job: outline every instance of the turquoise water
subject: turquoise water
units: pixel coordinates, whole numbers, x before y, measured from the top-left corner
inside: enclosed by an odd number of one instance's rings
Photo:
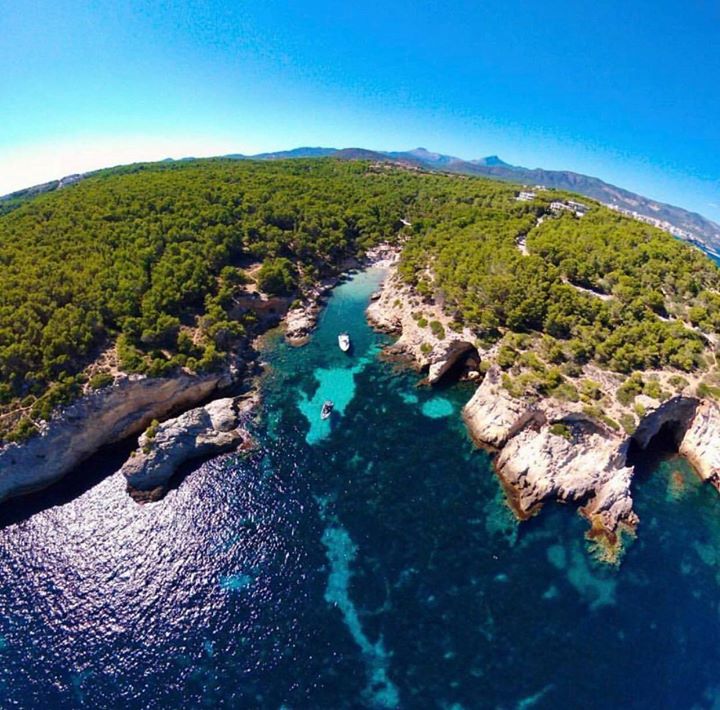
[[[720,701],[720,497],[677,458],[641,461],[634,489],[641,526],[618,569],[597,563],[583,538],[586,526],[571,506],[550,505],[537,518],[519,525],[508,510],[487,455],[471,446],[458,413],[473,391],[467,384],[438,390],[417,387],[418,376],[382,361],[377,354],[388,338],[374,334],[365,324],[364,309],[382,274],[371,269],[336,290],[309,345],[296,350],[270,335],[263,356],[269,366],[263,383],[266,417],[256,434],[262,450],[252,459],[226,455],[193,469],[162,502],[140,507],[129,500],[117,472],[123,452],[90,462],[75,478],[95,484],[4,510],[0,546],[0,704],[5,707],[453,708],[714,708]],[[335,336],[349,330],[354,346],[350,356],[339,351]],[[327,423],[319,419],[323,400],[333,399],[337,410]]]

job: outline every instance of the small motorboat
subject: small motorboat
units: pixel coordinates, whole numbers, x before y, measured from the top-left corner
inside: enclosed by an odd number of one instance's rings
[[[325,420],[329,418],[334,408],[334,404],[331,400],[326,400],[323,404],[321,411],[321,420]]]
[[[350,337],[347,333],[342,333],[338,335],[338,344],[340,348],[343,352],[348,352],[351,346]]]

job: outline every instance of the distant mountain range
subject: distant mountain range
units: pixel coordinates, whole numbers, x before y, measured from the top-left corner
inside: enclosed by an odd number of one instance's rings
[[[570,171],[533,169],[508,164],[495,155],[473,160],[466,160],[453,156],[432,152],[422,148],[406,151],[376,151],[359,148],[340,149],[319,147],[301,147],[291,150],[252,155],[230,154],[224,158],[271,160],[295,158],[315,158],[332,156],[337,159],[387,161],[418,169],[481,176],[531,186],[539,186],[575,192],[589,197],[636,218],[653,224],[679,237],[696,244],[720,256],[720,225],[696,213],[671,205],[650,199],[592,177]],[[0,197],[0,214],[8,210],[9,204],[3,210],[3,201],[16,202],[32,195],[61,188],[85,176],[74,175]]]
[[[307,147],[284,152],[258,154],[253,156],[232,156],[239,158],[271,159],[330,156],[345,159],[391,160],[405,165],[428,170],[482,176],[529,186],[539,186],[575,192],[589,197],[625,213],[653,224],[681,238],[695,243],[716,254],[720,254],[720,225],[698,214],[679,207],[653,200],[605,182],[601,179],[569,171],[534,169],[511,165],[494,155],[474,160],[466,160],[453,156],[431,152],[423,148],[407,151],[374,151],[353,148],[349,149],[313,148]]]

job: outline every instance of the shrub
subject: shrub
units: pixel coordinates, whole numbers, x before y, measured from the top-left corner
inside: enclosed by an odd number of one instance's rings
[[[720,387],[715,386],[711,385],[704,381],[700,382],[696,388],[696,393],[698,397],[712,399],[720,401]]]
[[[505,370],[506,370],[513,366],[517,358],[517,353],[513,348],[503,344],[498,350],[497,361],[498,366]]]
[[[651,398],[659,401],[663,401],[669,397],[669,394],[663,390],[660,384],[657,380],[648,380],[644,385],[642,392],[645,395]]]
[[[444,339],[446,335],[445,330],[443,326],[438,320],[433,320],[429,323],[431,331],[435,337],[440,340]]]
[[[617,400],[624,406],[629,406],[634,401],[635,397],[643,392],[644,384],[642,378],[635,374],[625,380],[625,381],[618,389],[616,395]]]
[[[565,424],[557,422],[548,427],[551,434],[562,437],[568,440],[572,440],[572,432],[570,428]]]
[[[20,420],[11,432],[5,436],[6,441],[20,443],[25,441],[35,435],[38,431],[38,430],[34,423],[27,417],[20,418]]]
[[[675,392],[680,392],[684,389],[690,385],[687,379],[678,375],[674,375],[669,378],[668,383],[677,391]]]
[[[109,385],[114,382],[114,378],[112,374],[107,372],[101,372],[97,373],[90,378],[89,384],[91,388],[95,390],[100,389]]]
[[[153,443],[154,440],[160,425],[159,421],[157,419],[153,419],[150,424],[147,428],[144,433],[145,441],[142,449],[145,454],[149,454],[152,449]]]
[[[572,383],[564,382],[557,386],[551,393],[553,397],[564,401],[575,402],[579,401],[580,397],[577,389]]]
[[[636,424],[635,417],[631,414],[626,412],[621,415],[620,420],[620,424],[625,431],[628,435],[632,435],[636,428]]]
[[[599,418],[599,419],[612,429],[616,431],[620,429],[620,424],[616,421],[610,417],[602,413]]]
[[[585,379],[580,381],[579,385],[580,389],[580,394],[584,401],[590,400],[595,401],[599,400],[602,396],[602,390],[600,384],[591,379]]]

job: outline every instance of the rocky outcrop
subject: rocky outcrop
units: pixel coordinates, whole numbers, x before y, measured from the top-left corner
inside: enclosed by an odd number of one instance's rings
[[[700,402],[698,398],[683,396],[675,396],[648,411],[639,423],[633,435],[635,442],[643,449],[647,448],[651,440],[665,427],[670,427],[678,445],[681,442]]]
[[[126,478],[130,494],[138,500],[155,500],[163,495],[171,478],[182,464],[190,460],[221,453],[236,448],[248,450],[254,447],[247,425],[258,402],[258,396],[253,395],[215,400],[204,406],[195,408],[162,423],[153,431],[143,433],[138,442],[138,447],[121,469]]]
[[[500,449],[495,461],[495,469],[502,482],[511,505],[519,518],[524,519],[538,511],[546,500],[571,501],[583,504],[579,511],[591,522],[593,536],[603,536],[612,543],[616,542],[618,527],[634,529],[638,520],[633,508],[631,489],[633,469],[626,461],[631,442],[644,449],[652,445],[653,438],[664,430],[672,434],[680,454],[685,455],[701,477],[720,489],[720,407],[713,402],[688,396],[675,396],[648,411],[640,421],[633,435],[629,437],[574,409],[549,399],[533,404],[511,396],[502,386],[502,376],[497,366],[492,366],[464,410],[463,417],[474,440],[479,444]]]
[[[548,500],[576,502],[591,525],[590,535],[611,543],[610,555],[616,554],[619,529],[635,529],[638,519],[633,509],[631,486],[633,468],[626,462],[631,443],[646,449],[661,431],[671,432],[680,453],[687,457],[702,478],[711,482],[720,490],[720,406],[682,393],[663,402],[641,394],[636,401],[645,410],[632,437],[625,434],[614,417],[628,426],[628,410],[614,396],[623,379],[589,364],[583,376],[608,395],[603,401],[610,409],[602,411],[578,401],[516,397],[503,387],[501,370],[494,363],[463,410],[463,418],[474,442],[496,452],[494,464],[512,507],[521,520],[531,516]],[[438,382],[466,356],[493,362],[498,350],[491,346],[483,352],[474,351],[472,332],[453,330],[440,299],[421,298],[392,270],[367,312],[369,322],[380,330],[400,334],[389,354],[401,355],[428,372],[428,384]],[[646,374],[661,387],[672,388],[673,373],[658,371]],[[585,413],[586,409],[598,410],[597,418]],[[434,319],[443,327],[429,327]],[[682,391],[692,391],[689,381]],[[479,370],[469,374],[480,377]]]
[[[585,504],[582,511],[595,527],[600,527],[613,537],[619,525],[634,526],[638,520],[632,510],[630,490],[632,469],[626,466],[627,439],[581,413],[564,409],[546,401],[535,404],[511,396],[502,386],[502,377],[499,368],[493,364],[463,411],[463,417],[473,439],[479,444],[501,449],[495,458],[495,469],[503,484],[512,507],[519,518],[526,519],[538,511],[546,500],[573,501]]]
[[[428,372],[427,383],[434,384],[440,382],[463,361],[467,361],[469,366],[461,375],[472,379],[482,356],[473,344],[475,337],[469,329],[453,330],[450,319],[439,304],[422,300],[413,291],[398,275],[394,262],[390,262],[390,272],[376,295],[373,299],[366,312],[369,323],[379,331],[399,334],[397,341],[386,349],[386,355],[408,361],[420,369]],[[431,327],[434,321],[437,326]]]
[[[320,303],[314,299],[310,301],[304,301],[287,312],[285,319],[285,337],[290,344],[296,346],[300,346],[306,343],[316,324],[318,315],[321,309]]]
[[[631,468],[625,465],[627,442],[620,436],[605,430],[592,421],[575,418],[556,419],[563,414],[559,412],[540,426],[527,426],[510,438],[497,457],[496,469],[504,484],[514,509],[520,518],[528,518],[547,500],[584,502],[583,514],[590,519],[594,527],[599,527],[613,535],[620,523],[632,528],[638,521],[632,509],[632,499],[630,493]],[[560,426],[554,430],[552,423]]]
[[[118,377],[113,385],[83,396],[65,408],[44,425],[41,432],[26,442],[6,444],[0,451],[0,501],[15,496],[43,488],[55,482],[105,445],[120,441],[145,429],[153,419],[161,419],[172,413],[197,404],[220,388],[231,384],[235,376],[234,371],[202,375],[183,374],[169,378],[152,378],[136,375]]]
[[[711,483],[720,491],[720,408],[714,401],[685,396],[676,396],[663,403],[644,417],[633,435],[635,442],[642,448],[647,448],[652,440],[664,427],[669,428],[681,455],[685,456],[702,479]]]
[[[477,348],[470,342],[459,339],[452,339],[438,344],[431,353],[427,380],[429,384],[434,385],[440,382],[453,372],[463,368],[472,372],[476,372],[480,361],[480,357]]]
[[[679,445],[679,453],[685,456],[703,479],[710,482],[720,491],[720,409],[716,403],[706,400],[702,400],[695,409],[694,415]]]
[[[500,369],[494,365],[486,373],[485,377],[473,396],[463,409],[463,418],[473,439],[480,444],[498,448],[504,446],[509,439],[534,419],[540,424],[544,419],[544,414],[534,406],[522,400],[511,397],[502,387]]]

